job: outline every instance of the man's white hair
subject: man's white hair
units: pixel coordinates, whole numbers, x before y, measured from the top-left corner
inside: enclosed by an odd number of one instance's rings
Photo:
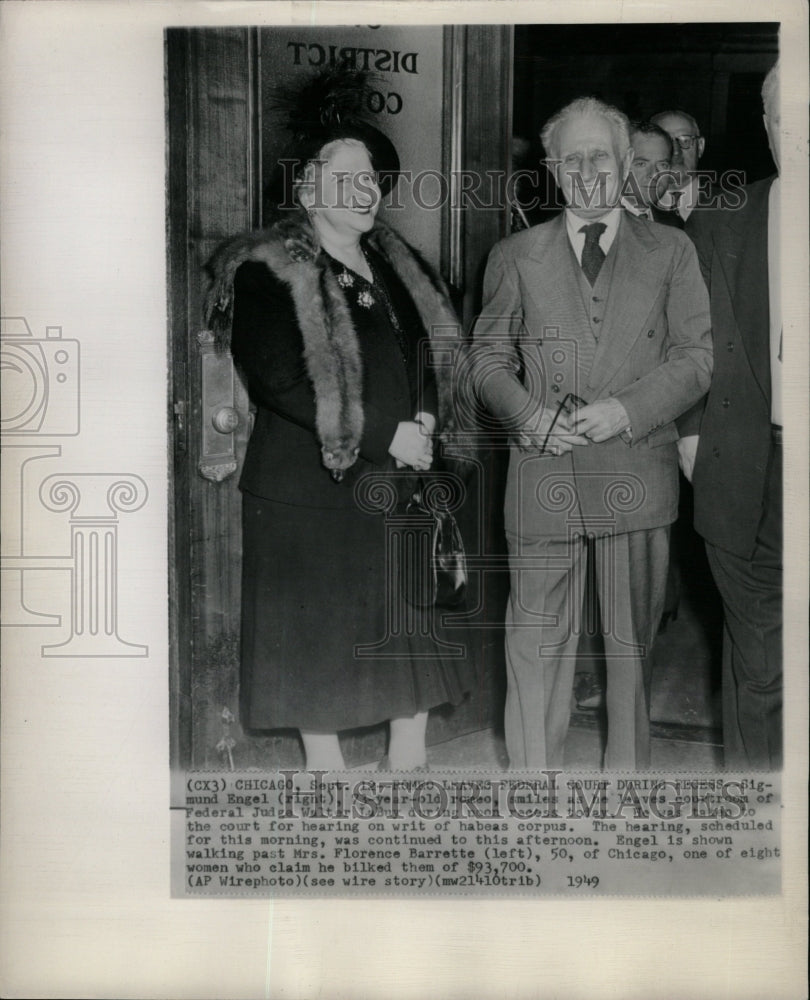
[[[576,99],[561,109],[546,122],[541,132],[540,137],[547,156],[552,159],[556,159],[558,150],[557,139],[560,127],[572,117],[596,115],[606,118],[610,124],[614,137],[614,142],[619,158],[622,158],[630,147],[630,127],[628,117],[617,108],[594,97],[582,97]]]

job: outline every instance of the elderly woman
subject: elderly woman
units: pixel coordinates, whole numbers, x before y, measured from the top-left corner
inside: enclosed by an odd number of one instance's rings
[[[410,628],[390,628],[391,582],[388,576],[385,514],[363,499],[365,477],[376,473],[405,502],[434,462],[434,440],[452,409],[443,383],[420,361],[420,344],[433,326],[453,326],[455,319],[441,283],[396,233],[376,222],[382,185],[389,186],[399,166],[396,151],[381,133],[353,116],[320,114],[306,141],[298,141],[300,166],[295,176],[295,206],[270,228],[225,244],[212,259],[209,313],[215,325],[231,326],[231,349],[257,411],[240,482],[243,493],[243,577],[240,699],[243,725],[251,729],[298,728],[309,768],[344,768],[337,732],[391,720],[387,767],[410,770],[426,766],[425,733],[428,709],[439,704],[460,702],[470,683],[466,659],[443,659],[431,609],[409,611]]]

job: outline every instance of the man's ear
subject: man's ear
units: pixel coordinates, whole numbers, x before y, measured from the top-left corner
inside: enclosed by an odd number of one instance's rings
[[[705,148],[705,137],[699,137],[697,145],[698,153],[698,158],[702,158]]]

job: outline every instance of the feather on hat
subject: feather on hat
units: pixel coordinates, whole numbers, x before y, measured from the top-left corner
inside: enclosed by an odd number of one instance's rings
[[[398,154],[391,140],[365,118],[366,99],[369,93],[367,73],[340,64],[321,71],[300,83],[277,89],[274,94],[274,109],[286,118],[285,125],[291,137],[290,143],[280,163],[293,164],[293,177],[297,177],[309,161],[315,159],[326,144],[339,139],[356,139],[366,146],[376,172],[378,184],[383,195],[389,192],[398,177],[400,166]],[[281,203],[290,192],[280,190],[281,175],[271,187],[277,203]],[[283,170],[284,178],[289,181],[289,170]]]

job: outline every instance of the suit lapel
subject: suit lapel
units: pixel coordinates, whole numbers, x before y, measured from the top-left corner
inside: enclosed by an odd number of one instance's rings
[[[646,223],[632,220],[624,213],[612,249],[616,254],[607,307],[589,382],[600,390],[610,381],[624,362],[641,332],[644,323],[660,293],[669,263],[669,255],[662,252],[662,246]]]
[[[538,239],[525,259],[517,261],[517,268],[521,273],[537,311],[543,317],[550,317],[555,325],[566,330],[579,329],[587,320],[575,268],[575,260],[567,233],[564,212],[543,226],[538,228]],[[542,340],[543,331],[531,331]]]

